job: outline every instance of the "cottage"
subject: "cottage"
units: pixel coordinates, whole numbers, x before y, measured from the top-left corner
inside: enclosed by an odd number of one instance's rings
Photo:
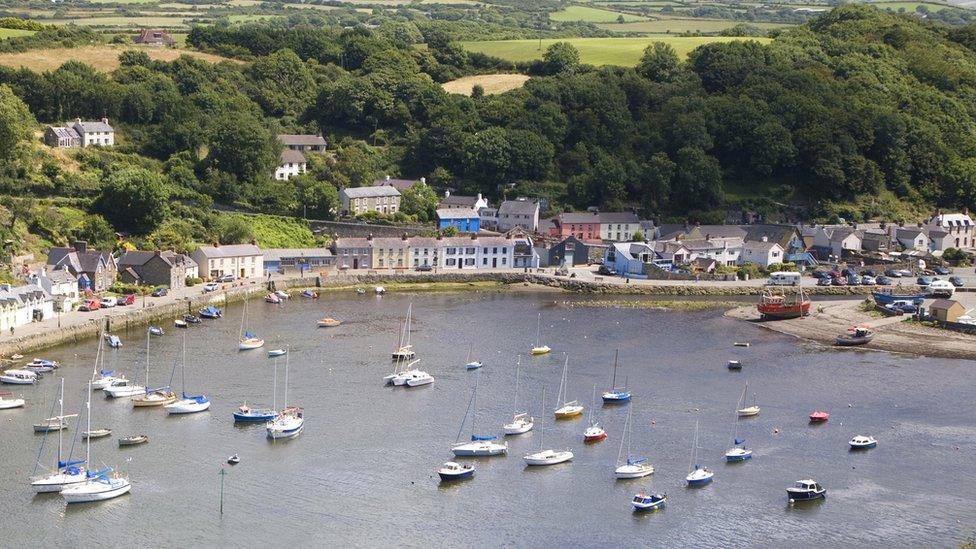
[[[640,243],[615,243],[610,245],[605,252],[603,262],[606,267],[616,271],[620,276],[645,278],[645,264],[653,263],[658,256],[651,244],[642,242]]]
[[[497,224],[497,230],[506,232],[518,227],[534,232],[538,230],[540,206],[538,202],[530,200],[526,198],[519,198],[515,200],[507,200],[501,203],[498,209],[497,215],[498,219]]]
[[[630,241],[635,233],[640,229],[640,222],[636,214],[629,212],[602,212],[598,214],[600,222],[600,239],[605,241],[620,242]]]
[[[405,235],[399,238],[393,237],[379,237],[371,238],[371,264],[374,269],[403,269],[409,267],[409,246],[408,239]]]
[[[539,268],[541,261],[540,256],[532,240],[529,236],[519,229],[516,229],[507,233],[506,238],[512,242],[513,253],[512,260],[512,266],[517,269],[522,269]],[[505,267],[502,263],[501,267]]]
[[[263,260],[263,253],[255,244],[242,244],[240,245],[218,245],[201,247],[194,251],[191,256],[198,267],[199,275],[208,280],[213,280],[225,276],[236,278],[260,278],[264,277]]]
[[[409,239],[409,256],[411,264],[414,268],[421,267],[434,267],[438,266],[438,251],[443,237],[438,238],[422,237],[414,237]]]
[[[588,247],[586,243],[574,236],[569,236],[553,245],[547,252],[547,264],[553,266],[564,266],[569,267],[588,264],[589,258]]]
[[[169,250],[163,251],[135,251],[128,251],[119,258],[118,263],[120,273],[119,277],[124,283],[154,286],[165,286],[171,289],[177,289],[185,287],[188,276],[186,267],[196,263],[187,256]]]
[[[292,150],[302,152],[323,152],[327,149],[327,144],[323,137],[319,135],[305,134],[279,134],[277,137],[287,150]]]
[[[78,278],[78,283],[81,290],[89,289],[95,292],[106,291],[116,280],[118,268],[116,260],[110,252],[106,251],[88,250],[86,241],[75,241],[71,247],[54,247],[49,251],[46,262],[47,270],[52,272],[61,269],[67,269],[70,273]]]
[[[439,239],[439,250],[442,261],[442,269],[478,269],[478,248],[477,235],[474,234],[470,237],[447,237]]]
[[[295,176],[306,173],[307,169],[307,160],[302,152],[294,149],[286,148],[281,151],[278,165],[275,170],[274,175],[274,179],[279,180],[286,181]]]
[[[926,251],[929,249],[931,242],[923,227],[912,227],[910,228],[898,228],[895,232],[896,241],[906,250]]]
[[[768,240],[763,240],[759,241],[748,241],[744,243],[740,257],[739,264],[753,263],[763,268],[767,268],[770,264],[783,263],[785,249],[777,242],[772,242]]]
[[[482,209],[490,206],[488,202],[480,192],[474,196],[452,195],[450,191],[445,191],[444,195],[439,204],[439,208],[471,208],[478,212]]]
[[[891,238],[885,231],[869,230],[864,232],[861,242],[862,250],[866,252],[887,253],[891,250]]]
[[[0,289],[0,331],[4,331],[36,321],[41,321],[52,316],[54,312],[54,303],[51,295],[40,286],[35,284],[28,284],[17,287],[12,287],[8,284],[1,284]]]
[[[401,195],[395,187],[385,185],[381,186],[343,188],[339,193],[342,213],[356,215],[371,211],[386,215],[391,215],[399,211]]]
[[[957,322],[960,316],[965,313],[965,309],[958,301],[945,299],[940,299],[933,302],[928,308],[929,314],[932,318],[941,322]]]
[[[330,249],[326,248],[274,248],[276,249],[264,249],[263,264],[266,273],[277,273],[315,271],[335,265],[335,257]]]
[[[56,148],[76,148],[81,146],[81,138],[77,132],[71,127],[65,127],[47,126],[44,131],[44,135],[43,140],[46,145]]]
[[[66,312],[72,310],[79,303],[80,295],[77,277],[66,268],[57,269],[52,271],[42,268],[39,273],[32,274],[28,277],[27,282],[42,287],[53,299],[53,310],[57,312]]]
[[[468,207],[444,207],[436,210],[439,231],[451,226],[455,227],[458,231],[466,233],[477,233],[480,228],[480,218],[478,213],[475,209]]]
[[[839,227],[830,231],[829,240],[829,248],[832,255],[838,258],[844,257],[844,252],[859,252],[862,248],[862,238],[863,232],[851,227]]]
[[[83,121],[76,117],[75,121],[65,125],[72,128],[79,136],[80,147],[99,146],[113,146],[115,143],[115,133],[107,118],[103,118],[99,121]]]
[[[688,249],[690,259],[715,259],[719,264],[729,266],[736,265],[740,259],[744,242],[742,238],[738,237],[732,237],[712,239],[710,235],[705,235],[704,239],[685,239],[680,242]]]
[[[484,230],[497,231],[498,229],[498,209],[489,206],[478,210],[479,218],[479,227]]]
[[[555,237],[564,239],[572,237],[580,241],[599,241],[601,238],[601,221],[599,212],[568,212],[557,215],[552,221],[553,223],[548,235]]]
[[[946,232],[950,237],[948,241],[949,247],[960,248],[967,248],[976,247],[976,234],[974,234],[974,223],[967,210],[964,209],[962,213],[948,213],[944,214],[940,212],[925,222],[924,226],[931,230],[938,230]]]
[[[372,186],[387,186],[395,188],[401,193],[419,182],[416,180],[391,178],[388,174],[384,179],[376,180],[373,181]],[[426,185],[426,179],[421,176],[419,183]]]
[[[714,259],[703,257],[698,257],[690,263],[695,272],[714,273],[719,263]]]
[[[334,238],[331,250],[335,258],[335,263],[338,268],[343,269],[367,269],[372,268],[372,242],[373,238],[371,235],[364,238]]]
[[[144,29],[132,39],[135,44],[140,44],[154,46],[172,47],[177,43],[166,31],[151,29]]]

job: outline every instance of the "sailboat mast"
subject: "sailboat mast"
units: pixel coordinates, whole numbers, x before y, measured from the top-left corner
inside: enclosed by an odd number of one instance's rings
[[[630,455],[630,424],[631,420],[632,408],[629,408],[627,417],[625,421],[625,432],[624,436],[621,440],[620,444],[618,448],[617,464],[619,465],[622,453],[624,442],[624,438],[628,439],[627,440],[628,452],[628,459]]]
[[[477,410],[476,397],[478,388],[480,381],[480,370],[476,376],[476,382],[472,398],[472,418],[471,427],[472,435],[476,434],[475,433],[475,427]]]
[[[182,395],[185,399],[186,394],[185,391],[185,360],[186,346],[186,342],[185,331],[182,337],[182,356],[181,375]]]
[[[284,407],[287,408],[288,406],[287,401],[288,403],[288,384],[289,362],[289,354],[291,353],[286,352],[285,378],[284,383],[285,384],[284,391]],[[286,349],[289,351],[291,349]]]
[[[150,355],[150,336],[147,328],[146,354],[146,367],[145,369],[146,379],[145,385],[147,392],[149,388],[149,377]]]
[[[273,405],[272,409],[277,413],[276,398],[277,372],[277,364],[278,360],[275,356],[274,362],[274,366],[273,389]]]
[[[699,424],[699,420],[696,420],[695,434],[693,440],[693,445],[689,467],[689,471],[693,470],[697,450],[698,442]]]
[[[617,370],[617,361],[619,350],[620,349],[616,349],[615,351],[612,377],[611,390],[616,389],[615,378]]]
[[[588,420],[591,426],[593,425],[593,420],[595,404],[596,385],[594,383],[591,398],[591,405],[589,411],[589,418]]]
[[[520,366],[520,354],[517,359],[516,381],[515,390],[514,413],[518,413],[518,396],[519,388]]]
[[[543,387],[542,404],[542,412],[540,415],[540,452],[544,447],[544,423],[545,411],[546,391]]]
[[[536,347],[540,347],[541,345],[541,313],[538,314],[537,327],[537,332]]]
[[[63,401],[64,395],[64,379],[62,376],[60,383],[59,410],[59,414],[58,418],[59,424],[63,421],[64,411]],[[57,459],[59,468],[62,456],[63,434],[63,428],[58,428],[58,452]]]
[[[91,405],[92,383],[90,380],[88,383],[88,396],[86,404],[87,414],[87,431],[91,433]],[[91,468],[90,447],[91,449],[91,435],[86,438],[86,467]]]

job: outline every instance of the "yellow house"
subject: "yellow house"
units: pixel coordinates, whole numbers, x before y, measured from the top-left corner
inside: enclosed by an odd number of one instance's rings
[[[409,267],[409,253],[410,247],[406,234],[402,237],[398,238],[384,237],[373,237],[371,249],[372,255],[372,268],[377,270],[382,269],[404,269]]]

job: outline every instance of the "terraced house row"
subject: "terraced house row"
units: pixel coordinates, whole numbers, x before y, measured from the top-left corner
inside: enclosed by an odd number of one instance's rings
[[[534,250],[531,238],[521,231],[513,231],[503,236],[480,236],[476,235],[451,237],[392,237],[335,238],[331,251],[335,259],[335,266],[341,269],[405,269],[430,268],[468,270],[481,269],[514,269],[535,268],[539,266],[539,254]]]

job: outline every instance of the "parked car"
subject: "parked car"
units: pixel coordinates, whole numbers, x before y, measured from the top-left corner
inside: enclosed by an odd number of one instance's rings
[[[819,280],[827,279],[831,278],[829,273],[826,271],[816,270],[811,272],[811,276]]]
[[[433,269],[431,265],[425,265],[427,264],[423,265],[419,265],[415,267],[415,271],[422,272],[428,272],[433,270],[431,269]]]
[[[618,273],[614,269],[610,268],[605,265],[600,265],[598,270],[598,274],[608,276],[614,276]]]
[[[155,289],[154,289],[152,293],[151,294],[152,297],[159,297],[166,296],[168,293],[168,289],[165,287],[159,287]]]
[[[917,278],[916,283],[917,285],[922,286],[927,286],[932,283],[933,279],[931,277],[927,276],[922,276]]]
[[[947,275],[951,274],[951,270],[944,266],[935,266],[933,269],[934,273],[940,275]]]
[[[861,285],[862,283],[862,277],[856,274],[850,274],[852,275],[848,275],[847,280],[848,284],[853,285]]]
[[[132,294],[125,294],[116,298],[116,305],[121,306],[132,305],[135,301],[135,296]]]
[[[888,269],[884,271],[884,275],[891,278],[902,278],[902,275],[900,270],[894,269]]]
[[[893,281],[890,277],[886,276],[880,276],[876,278],[876,284],[885,286],[890,285],[894,282]]]
[[[94,299],[89,299],[82,304],[79,308],[80,311],[88,312],[100,309],[101,308],[99,300]]]
[[[867,275],[868,276],[872,277],[876,277],[877,273],[872,269],[866,269],[859,273],[863,276]]]
[[[964,284],[961,277],[959,276],[951,276],[948,280],[953,286],[958,287],[962,287]]]
[[[907,269],[900,269],[898,272],[900,273],[902,277],[904,277],[909,278],[913,276],[913,272],[911,270]]]
[[[839,272],[835,270],[829,272],[828,275],[831,279],[839,278],[843,275]]]
[[[856,274],[856,273],[852,268],[846,267],[841,271],[841,276],[849,277]]]
[[[848,286],[848,280],[842,277],[837,277],[832,279],[832,285],[837,286]]]
[[[107,296],[109,297],[103,297],[100,302],[100,306],[103,308],[109,308],[117,306],[117,301],[115,297]]]
[[[893,308],[907,314],[915,314],[918,310],[917,306],[910,302],[901,301],[893,304],[892,305]]]
[[[831,286],[832,284],[832,278],[828,277],[829,278],[822,278],[817,281],[817,286]]]
[[[216,282],[223,283],[233,282],[236,278],[233,274],[226,274],[216,279]]]
[[[865,275],[861,277],[861,285],[865,285],[866,286],[870,285],[874,285],[876,284],[876,280],[873,276],[867,275]]]
[[[212,292],[218,290],[219,286],[216,282],[208,282],[210,283],[206,283],[203,287],[204,292]]]

